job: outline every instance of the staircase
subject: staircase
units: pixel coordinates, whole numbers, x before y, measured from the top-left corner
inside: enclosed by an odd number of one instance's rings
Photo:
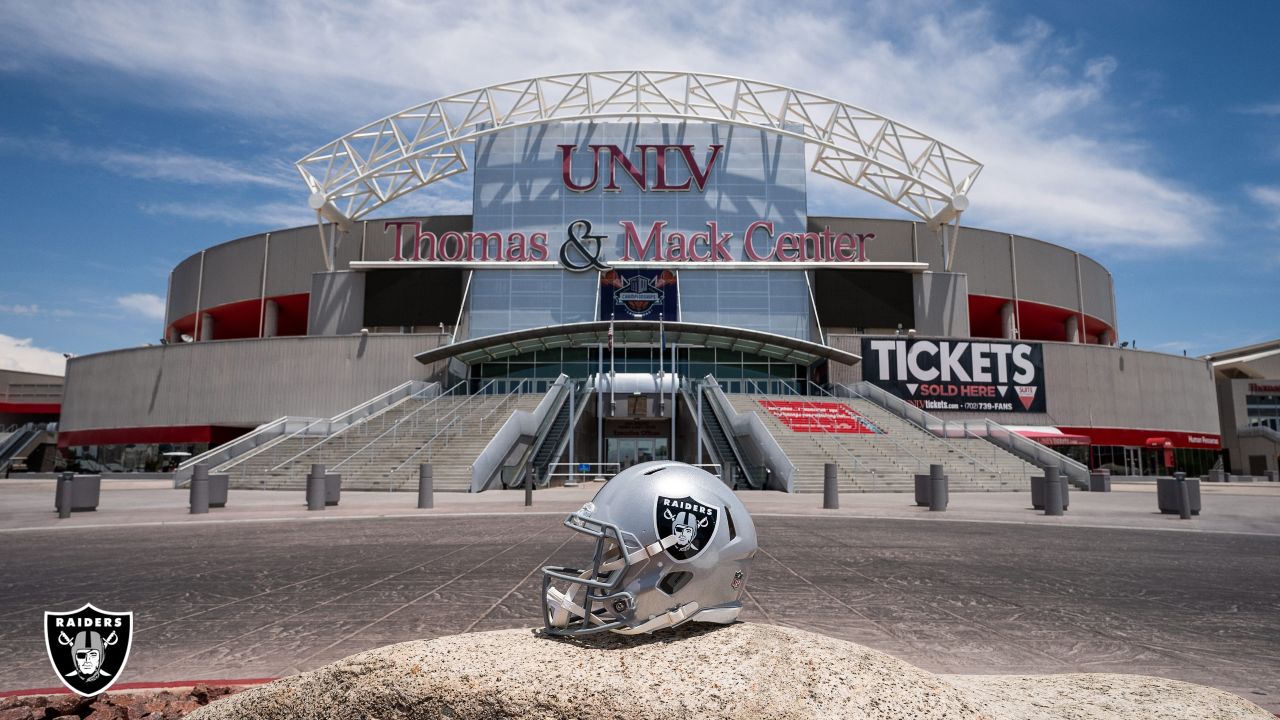
[[[515,410],[532,410],[542,396],[514,394],[443,395],[430,398],[410,398],[345,431],[322,439],[301,436],[283,438],[214,471],[231,473],[232,487],[261,489],[302,490],[312,463],[323,463],[328,471],[342,474],[344,490],[389,490],[417,488],[418,464],[432,462],[435,489],[441,491],[468,491],[471,480],[471,465],[493,434]]]
[[[1033,466],[979,438],[949,439],[939,438],[868,401],[862,399],[787,395],[728,395],[730,402],[737,412],[756,412],[797,469],[793,482],[795,492],[821,492],[824,463],[836,462],[843,492],[913,492],[915,474],[927,474],[930,464],[940,463],[949,477],[951,491],[1011,491],[1028,489],[1030,476],[1038,473]],[[852,434],[794,431],[762,406],[760,400],[796,402],[833,403],[845,405],[883,432],[871,434]]]
[[[31,450],[43,440],[43,435],[47,432],[51,432],[52,424],[40,423],[26,423],[0,442],[0,474],[8,469],[16,458],[25,458]]]
[[[705,392],[701,406],[701,424],[715,462],[720,465],[722,474],[727,478],[732,477],[734,489],[760,486],[740,460],[726,428],[714,406],[714,395]],[[685,392],[684,397],[691,411],[696,413],[699,406],[695,396]],[[694,393],[698,392],[695,385]]]

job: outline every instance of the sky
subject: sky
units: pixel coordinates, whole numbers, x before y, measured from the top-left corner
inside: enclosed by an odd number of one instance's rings
[[[1280,337],[1280,61],[1274,50],[1280,3],[1055,0],[1050,2],[727,2],[563,3],[366,0],[359,2],[164,2],[0,0],[0,368],[62,373],[65,354],[81,355],[159,342],[168,274],[182,259],[211,245],[251,234],[315,222],[293,163],[312,150],[364,124],[418,103],[489,84],[554,73],[635,68],[720,73],[796,87],[866,108],[928,133],[984,163],[963,224],[1034,237],[1084,252],[1113,272],[1120,338],[1145,349],[1199,355]],[[906,218],[900,210],[857,190],[810,175],[809,213]],[[437,184],[378,211],[378,215],[468,211],[471,185],[467,179]]]

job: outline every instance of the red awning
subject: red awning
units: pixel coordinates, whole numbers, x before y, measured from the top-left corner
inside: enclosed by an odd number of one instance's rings
[[[1048,432],[1032,430],[1021,430],[1014,430],[1017,434],[1047,446],[1087,446],[1091,444],[1091,438],[1083,435],[1076,435],[1057,432]]]

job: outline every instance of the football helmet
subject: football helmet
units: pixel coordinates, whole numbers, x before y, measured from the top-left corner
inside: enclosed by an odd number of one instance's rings
[[[553,566],[544,566],[542,600],[545,630],[550,635],[578,635],[607,631],[625,634],[647,633],[693,621],[719,623],[732,623],[739,614],[749,566],[758,548],[755,530],[749,513],[734,493],[712,474],[682,462],[656,461],[634,465],[609,480],[586,505],[563,520],[566,527],[594,538],[594,551],[589,566],[582,569]]]

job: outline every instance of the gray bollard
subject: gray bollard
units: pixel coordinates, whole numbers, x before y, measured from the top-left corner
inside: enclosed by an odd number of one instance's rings
[[[823,509],[839,509],[838,481],[837,474],[838,469],[835,463],[824,463],[823,502]]]
[[[1178,502],[1178,508],[1180,519],[1191,519],[1191,503],[1189,489],[1184,472],[1176,472],[1174,476],[1177,482]]]
[[[205,463],[199,463],[194,468],[190,483],[189,494],[189,500],[190,514],[207,514],[209,510],[209,466]]]
[[[527,507],[531,506],[533,501],[533,476],[530,469],[526,467],[525,471],[524,494],[524,505]]]
[[[56,508],[60,519],[69,518],[71,514],[73,483],[74,474],[70,472],[65,472],[60,475],[57,485],[56,496]]]
[[[1044,515],[1049,516],[1062,516],[1064,512],[1064,504],[1063,481],[1060,474],[1059,468],[1055,467],[1045,468],[1045,482]]]
[[[949,494],[948,479],[941,464],[930,464],[929,485],[930,489],[929,506],[929,511],[946,511],[949,501]]]
[[[417,507],[420,509],[429,509],[434,507],[433,492],[433,472],[431,463],[421,463],[419,470],[418,499]]]
[[[324,510],[326,503],[326,494],[327,486],[325,468],[325,464],[312,464],[311,470],[306,479],[306,499],[308,511]]]

